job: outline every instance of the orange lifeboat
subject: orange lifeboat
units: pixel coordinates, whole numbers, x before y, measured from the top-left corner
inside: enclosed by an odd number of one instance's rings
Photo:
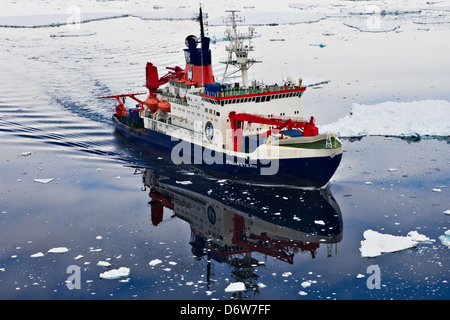
[[[148,97],[145,101],[144,103],[149,107],[151,113],[155,113],[156,112],[158,107],[158,102],[160,102],[156,99],[151,97]]]
[[[158,104],[158,108],[162,111],[169,112],[171,111],[171,106],[169,102],[164,101],[160,101]]]

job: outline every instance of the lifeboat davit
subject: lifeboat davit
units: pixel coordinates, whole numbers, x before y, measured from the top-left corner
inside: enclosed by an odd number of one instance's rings
[[[162,110],[160,111],[170,112],[171,110],[171,106],[169,102],[164,101],[160,101],[158,104],[158,109]]]
[[[155,113],[157,110],[159,101],[157,99],[150,97],[148,97],[145,101],[144,103],[149,107],[151,113]]]

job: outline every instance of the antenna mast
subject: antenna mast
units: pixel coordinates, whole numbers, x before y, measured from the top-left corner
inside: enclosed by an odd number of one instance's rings
[[[225,12],[231,12],[231,16],[225,21],[231,23],[231,27],[227,27],[226,31],[227,39],[231,43],[225,48],[228,53],[228,57],[227,61],[222,61],[226,66],[222,81],[222,85],[224,83],[226,78],[228,78],[233,74],[240,70],[242,78],[242,85],[244,88],[248,88],[248,69],[255,63],[262,62],[258,60],[248,57],[249,52],[254,50],[252,43],[255,28],[253,26],[249,26],[249,34],[242,34],[237,31],[237,22],[243,22],[243,20],[236,15],[237,10],[228,10]],[[238,68],[238,70],[228,74],[228,65],[233,65]],[[237,58],[233,60],[233,52]],[[247,44],[244,43],[244,40],[248,40]]]

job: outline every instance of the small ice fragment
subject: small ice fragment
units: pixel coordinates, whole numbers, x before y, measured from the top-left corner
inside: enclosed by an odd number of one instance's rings
[[[100,168],[96,168],[96,171],[102,171],[102,169]]]
[[[388,171],[393,172],[398,170],[395,168],[389,168]]]
[[[305,280],[307,281],[303,281],[301,284],[302,287],[305,288],[311,286],[312,283],[317,283],[317,281],[313,280]]]
[[[48,249],[48,253],[54,253],[58,254],[60,253],[64,253],[68,252],[68,248],[64,247],[57,247],[53,248],[49,250]]]
[[[21,153],[21,156],[30,156],[31,154],[31,152],[25,152]]]
[[[74,259],[77,260],[81,259],[85,256],[81,255],[76,256]]]
[[[96,236],[96,239],[99,240],[103,239],[103,237],[101,236]]]
[[[362,274],[359,274],[355,277],[360,278],[362,278],[366,276]]]
[[[447,215],[450,215],[450,208],[449,210],[445,210],[443,213]]]
[[[426,236],[418,233],[417,231],[411,231],[410,232],[406,235],[415,241],[420,242],[430,243],[435,241]]]
[[[443,191],[439,188],[433,188],[432,191],[435,192],[440,192]]]
[[[366,185],[370,185],[373,183],[370,181],[366,181],[365,183]]]
[[[99,266],[108,267],[112,265],[108,262],[106,261],[98,261],[97,265]]]
[[[172,261],[170,261],[169,264],[172,265],[177,265],[177,263]]]
[[[288,277],[293,274],[290,272],[285,272],[281,275],[284,277]]]
[[[303,291],[299,291],[298,294],[303,296],[307,295],[307,292]]]
[[[130,271],[130,269],[126,267],[121,267],[118,269],[113,269],[100,274],[100,278],[105,279],[117,279],[121,278],[126,277],[129,275]]]
[[[314,223],[317,224],[321,225],[325,225],[325,222],[322,220],[315,220]]]
[[[92,248],[90,248],[90,252],[100,252],[103,250],[100,248],[96,249]]]
[[[243,282],[234,282],[236,283],[231,283],[225,288],[225,292],[233,292],[244,291],[246,290],[245,285]]]
[[[46,179],[34,179],[34,182],[45,184],[46,184],[54,180],[54,178],[48,178]]]
[[[153,259],[155,260],[151,260],[149,263],[149,266],[156,266],[158,264],[162,263],[162,261],[158,259]]]
[[[39,258],[44,256],[45,255],[41,252],[38,252],[29,256],[32,258]]]
[[[177,184],[188,185],[193,183],[190,181],[176,181]]]

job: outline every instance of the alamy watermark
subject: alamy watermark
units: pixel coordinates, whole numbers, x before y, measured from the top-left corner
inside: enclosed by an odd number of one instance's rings
[[[381,12],[382,12],[380,7],[375,5],[371,5],[367,7],[366,13],[371,15],[366,21],[366,25],[369,30],[380,30],[381,28]]]
[[[172,136],[171,141],[178,142],[172,149],[171,154],[171,159],[174,164],[179,164],[228,165],[253,169],[259,169],[261,175],[274,175],[278,173],[279,167],[279,155],[278,141],[271,136],[278,134],[278,130],[273,129],[270,134],[257,134],[243,138],[243,130],[239,129],[233,130],[228,128],[225,133],[225,139],[220,130],[215,130],[207,124],[203,127],[202,121],[196,121],[194,127],[194,133],[188,134],[186,130],[179,129]],[[225,142],[225,151],[221,147],[223,142]],[[208,142],[205,148],[204,142]]]
[[[379,266],[377,265],[371,265],[367,267],[366,273],[370,274],[370,275],[367,279],[366,284],[367,288],[371,290],[376,289],[381,289],[381,270]]]
[[[66,279],[66,285],[69,290],[77,289],[81,289],[81,269],[79,266],[75,265],[71,265],[67,267],[66,272],[66,273],[71,275]]]
[[[69,29],[80,29],[81,27],[81,7],[74,5],[67,7],[66,13],[69,15],[66,22]]]

